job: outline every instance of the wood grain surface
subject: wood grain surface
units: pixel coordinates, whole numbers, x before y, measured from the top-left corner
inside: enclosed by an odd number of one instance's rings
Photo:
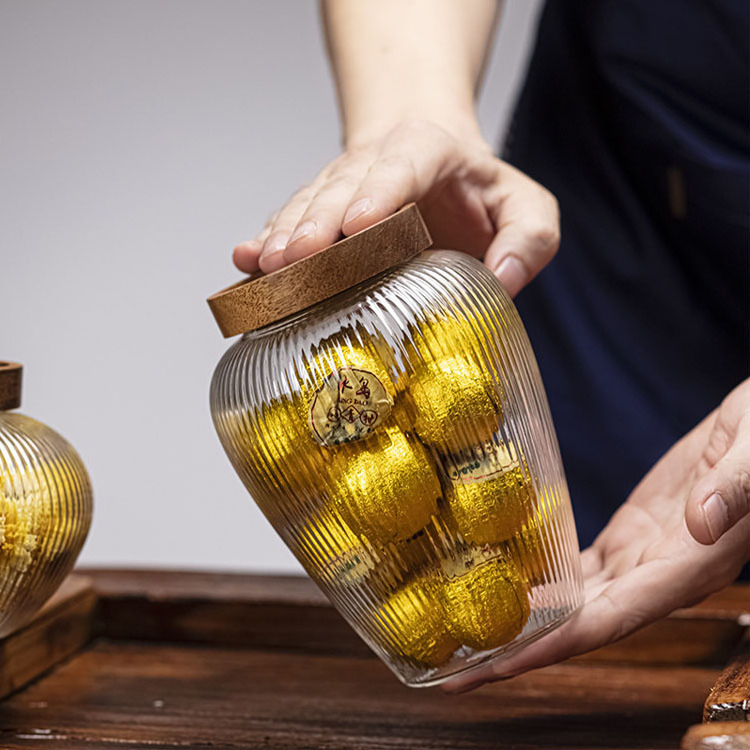
[[[256,748],[390,750],[403,749],[446,750],[490,748],[677,748],[686,727],[700,719],[701,705],[717,673],[709,668],[662,669],[653,667],[599,666],[567,663],[461,696],[448,697],[436,689],[413,690],[402,686],[378,659],[307,654],[216,647],[99,640],[92,648],[0,706],[0,747],[28,747],[31,740],[46,748],[54,737],[56,748],[125,747]]]
[[[710,692],[705,704],[703,717],[704,721],[743,721],[750,722],[750,631],[746,631],[738,647],[734,657],[724,670]]]
[[[681,746],[682,750],[750,750],[750,722],[716,722],[708,724],[695,725],[685,734]]]
[[[90,579],[77,575],[68,577],[59,589],[25,627],[10,636],[0,640],[0,698],[5,697],[85,646],[92,639],[97,598]]]
[[[223,643],[262,647],[276,646],[292,649],[374,656],[331,606],[326,598],[309,578],[298,576],[250,576],[197,572],[162,575],[153,571],[100,571],[84,569],[102,596],[105,626],[110,637]],[[750,608],[750,596],[745,586],[727,588],[693,608],[681,610],[617,643],[576,659],[584,662],[682,664],[724,666],[735,650],[745,629],[740,620]],[[305,631],[300,633],[296,614],[300,608],[304,610]]]
[[[342,240],[314,254],[267,275],[256,275],[209,297],[208,303],[224,337],[230,337],[259,328],[328,299],[409,259],[432,244],[429,233],[417,207],[412,203],[386,219],[364,230]]]
[[[0,361],[0,411],[15,409],[19,407],[21,403],[22,383],[22,365],[18,363],[5,361]]]
[[[99,603],[83,618],[93,638],[73,656],[0,703],[0,748],[88,748],[223,748],[397,750],[477,750],[481,748],[566,748],[591,749],[678,748],[686,729],[700,720],[705,698],[725,664],[716,662],[722,650],[734,651],[743,633],[741,622],[749,588],[728,589],[697,608],[683,611],[645,630],[641,640],[623,641],[619,648],[555,666],[459,696],[447,696],[438,689],[406,689],[356,638],[310,581],[299,577],[86,570]],[[685,636],[684,623],[692,623],[690,636],[705,640],[730,637],[730,645],[677,649],[671,641]],[[58,603],[58,628],[67,629],[64,609]],[[716,623],[735,623],[737,631],[717,630]],[[24,629],[8,640],[27,637]],[[71,605],[68,616],[81,617]]]

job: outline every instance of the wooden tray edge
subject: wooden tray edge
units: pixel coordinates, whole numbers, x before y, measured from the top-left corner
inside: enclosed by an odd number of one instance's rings
[[[216,645],[330,655],[373,657],[371,652],[310,580],[301,576],[134,570],[83,569],[70,576],[58,591],[27,625],[0,641],[0,699],[23,687],[100,636],[121,640],[143,640]],[[603,664],[686,664],[723,666],[747,630],[747,616],[736,608],[749,589],[731,588],[695,610],[683,610],[627,639],[587,656],[585,660]],[[688,642],[684,647],[665,649],[662,644],[680,640],[674,636],[683,635]]]
[[[98,597],[91,580],[87,577],[73,574],[66,579],[55,594],[48,601],[26,624],[8,636],[0,640],[0,699],[24,687],[79,650],[89,642],[95,633],[96,626]]]

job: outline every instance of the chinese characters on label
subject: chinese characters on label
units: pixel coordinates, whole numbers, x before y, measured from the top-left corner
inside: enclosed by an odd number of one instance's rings
[[[330,374],[318,388],[311,402],[309,416],[309,424],[314,437],[319,444],[329,446],[361,439],[377,427],[390,413],[393,401],[377,376],[366,370],[348,367],[342,367]]]

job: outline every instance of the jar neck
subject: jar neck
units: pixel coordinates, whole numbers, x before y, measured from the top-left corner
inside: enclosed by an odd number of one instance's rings
[[[244,339],[251,339],[262,338],[266,336],[279,334],[305,323],[316,313],[320,310],[320,306],[326,303],[321,303],[296,312],[252,331],[247,332],[241,337]]]
[[[252,340],[280,334],[302,325],[312,320],[319,321],[330,315],[334,315],[343,308],[352,306],[358,298],[362,299],[367,292],[379,284],[386,276],[399,269],[403,264],[384,270],[384,271],[352,287],[314,305],[275,321],[255,330],[247,332],[242,336],[243,340]]]

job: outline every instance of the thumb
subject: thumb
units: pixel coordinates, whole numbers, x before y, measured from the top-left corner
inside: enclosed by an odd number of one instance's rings
[[[692,488],[686,505],[685,518],[688,529],[693,537],[701,544],[710,545],[717,541],[737,523],[750,514],[750,436],[738,431],[735,441],[729,451]]]

